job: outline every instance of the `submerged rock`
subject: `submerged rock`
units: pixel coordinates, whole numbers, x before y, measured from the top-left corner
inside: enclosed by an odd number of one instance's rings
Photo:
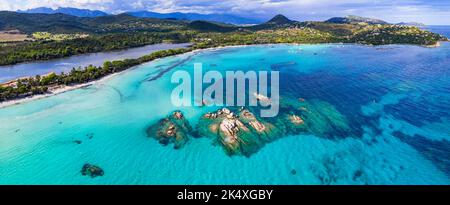
[[[87,163],[82,167],[81,174],[84,176],[89,176],[93,178],[97,177],[98,176],[102,176],[104,175],[104,171],[98,166]]]
[[[298,172],[294,169],[292,169],[291,172],[292,175],[296,175],[297,173]]]
[[[314,100],[306,100],[302,98],[295,100],[284,97],[284,101],[281,101],[280,106],[283,113],[289,113],[286,117],[291,125],[290,127],[294,134],[300,132],[307,132],[320,137],[329,137],[346,136],[350,130],[348,122],[345,116],[340,113],[333,105],[325,101],[313,99]]]
[[[80,140],[74,140],[73,143],[77,144],[81,144],[83,142]]]
[[[88,137],[88,139],[92,139],[94,136],[94,134],[93,133],[89,133],[85,135],[87,136],[85,137]]]
[[[172,114],[165,118],[160,120],[159,122],[151,126],[147,130],[147,135],[158,140],[160,144],[167,145],[173,142],[175,150],[184,146],[187,142],[189,138],[188,136],[192,133],[192,128],[188,121],[180,111],[176,111],[172,113]]]

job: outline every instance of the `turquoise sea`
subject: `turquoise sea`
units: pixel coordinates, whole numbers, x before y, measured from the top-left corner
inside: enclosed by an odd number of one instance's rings
[[[450,184],[450,43],[443,43],[439,49],[405,45],[393,45],[376,47],[347,44],[295,45],[267,45],[223,48],[165,58],[141,65],[91,86],[35,101],[0,109],[0,184],[362,184]],[[177,70],[192,71],[194,63],[203,63],[203,70],[280,70],[281,85],[280,90],[282,96],[292,96],[310,101],[326,103],[328,109],[341,113],[349,128],[346,132],[332,130],[326,135],[313,134],[286,136],[268,144],[250,157],[229,156],[209,138],[191,138],[183,148],[176,150],[171,146],[163,146],[146,135],[146,128],[178,108],[171,105],[170,94],[175,85],[170,83],[171,74]],[[81,167],[86,163],[98,165],[105,171],[104,176],[92,178],[80,174]],[[189,107],[180,109],[194,126],[202,113],[214,108]],[[155,80],[149,80],[161,73],[165,74]]]
[[[98,66],[102,66],[105,60],[113,61],[116,60],[121,60],[129,58],[138,58],[140,57],[156,51],[170,49],[188,47],[190,43],[170,44],[160,43],[162,44],[154,44],[140,47],[104,52],[92,53],[77,55],[65,58],[61,58],[41,61],[20,63],[13,65],[0,66],[0,83],[8,82],[8,81],[20,78],[39,75],[44,75],[53,72],[57,73],[68,72],[73,68],[84,67],[91,65]]]

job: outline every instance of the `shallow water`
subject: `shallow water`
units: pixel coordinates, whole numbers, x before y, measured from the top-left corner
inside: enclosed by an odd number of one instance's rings
[[[432,49],[423,47],[398,45],[374,47],[355,45],[326,44],[320,45],[275,45],[217,49],[171,57],[138,66],[98,84],[47,98],[15,106],[0,109],[0,184],[450,184],[450,59],[450,43],[444,43],[441,47]],[[180,69],[192,72],[193,63],[202,62],[204,70],[280,70],[281,96],[296,98],[305,98],[307,102],[315,102],[320,110],[329,110],[341,114],[350,128],[344,132],[332,131],[327,135],[313,134],[288,136],[268,144],[250,157],[228,156],[208,138],[191,139],[181,150],[175,150],[170,146],[163,147],[153,139],[146,137],[146,128],[176,109],[170,102],[170,93],[176,85],[170,83],[171,74]],[[104,169],[105,176],[90,178],[79,174],[84,163],[96,164]],[[201,114],[212,108],[196,108],[181,108],[194,127]],[[183,62],[156,80],[148,81],[168,67]],[[319,126],[328,126],[326,121],[318,121]],[[81,140],[81,144],[74,143],[73,140]]]
[[[157,44],[140,47],[108,52],[102,52],[78,55],[65,58],[34,62],[15,64],[17,65],[0,66],[0,83],[6,82],[12,80],[22,77],[26,77],[38,75],[43,75],[52,72],[58,73],[70,71],[72,68],[85,67],[90,65],[99,66],[103,65],[104,61],[110,60],[108,61],[138,58],[156,51],[169,49],[186,47],[191,44],[186,43],[178,44],[161,44]]]

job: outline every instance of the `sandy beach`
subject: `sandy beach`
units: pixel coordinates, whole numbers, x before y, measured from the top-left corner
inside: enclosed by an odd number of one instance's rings
[[[36,100],[45,98],[49,97],[63,93],[73,90],[90,86],[96,84],[100,83],[107,80],[112,77],[121,73],[125,71],[115,73],[104,77],[98,80],[89,82],[87,83],[80,84],[60,87],[49,91],[48,93],[40,95],[36,95],[24,98],[6,101],[0,103],[0,109],[7,107],[21,104],[29,102]]]
[[[86,87],[103,82],[115,76],[133,69],[133,68],[150,63],[154,63],[163,58],[159,58],[136,66],[134,66],[120,72],[114,73],[103,77],[103,78],[93,81],[86,83],[68,86],[65,86],[54,89],[45,94],[29,96],[29,97],[12,100],[4,101],[5,102],[0,102],[0,109],[29,102],[36,100],[45,98],[49,97],[70,91],[77,89]],[[197,49],[189,52],[176,55],[174,56],[184,55],[188,54],[189,55],[195,54],[206,49]]]

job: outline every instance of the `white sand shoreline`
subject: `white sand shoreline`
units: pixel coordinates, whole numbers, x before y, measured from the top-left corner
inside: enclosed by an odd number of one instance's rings
[[[31,96],[29,97],[11,100],[6,101],[0,103],[0,109],[16,105],[18,105],[36,100],[46,98],[60,94],[70,91],[78,89],[83,88],[96,84],[100,83],[109,79],[123,72],[122,70],[122,72],[114,73],[103,77],[103,78],[93,81],[86,83],[74,85],[66,86],[61,87],[48,92],[48,93],[44,94]]]
[[[129,71],[136,67],[147,64],[156,62],[164,58],[170,57],[174,57],[184,55],[194,55],[201,52],[217,50],[229,48],[235,48],[253,46],[258,45],[267,46],[280,45],[278,44],[257,44],[253,45],[241,45],[223,46],[215,47],[211,48],[197,49],[184,53],[166,57],[160,58],[135,66],[129,68],[120,72],[114,73],[103,77],[103,78],[86,83],[68,86],[64,86],[60,88],[53,90],[46,94],[34,95],[29,97],[11,100],[5,101],[0,103],[0,109],[33,101],[46,98],[60,94],[70,91],[90,86],[107,80],[121,73]]]

